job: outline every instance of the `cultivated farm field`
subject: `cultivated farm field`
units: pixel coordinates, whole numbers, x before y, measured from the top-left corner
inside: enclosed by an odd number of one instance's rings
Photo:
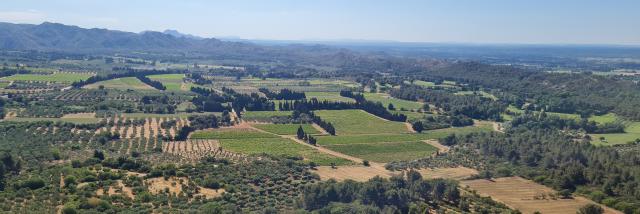
[[[408,133],[409,131],[404,123],[384,120],[361,110],[322,110],[314,112],[324,120],[333,124],[336,130],[336,135],[361,134],[369,134],[392,133]]]
[[[149,78],[153,80],[160,81],[166,88],[166,90],[171,91],[186,91],[190,90],[191,86],[191,84],[185,83],[183,82],[184,74],[161,74],[157,75],[152,75],[146,76]]]
[[[304,160],[314,162],[319,165],[329,165],[333,163],[337,165],[348,165],[353,163],[348,160],[344,159],[320,152],[307,146],[297,143],[292,140],[285,138],[276,138],[248,138],[226,139],[220,139],[221,146],[226,150],[229,150],[233,152],[245,154],[259,154],[264,153],[277,156],[296,157],[296,156],[304,158]]]
[[[70,83],[81,80],[85,80],[94,75],[93,74],[87,73],[55,73],[51,74],[18,74],[2,78],[2,80],[11,81],[28,81],[49,82],[53,82]]]
[[[261,130],[280,135],[296,135],[297,131],[297,129],[301,126],[306,134],[318,134],[320,133],[313,125],[309,124],[253,124],[252,126]]]
[[[261,121],[268,120],[272,117],[277,116],[290,116],[292,113],[292,111],[247,111],[242,113],[242,118],[246,121]]]
[[[125,77],[123,78],[119,78],[103,81],[98,82],[88,85],[84,86],[83,88],[91,89],[95,89],[99,88],[100,85],[104,86],[104,88],[109,89],[117,89],[124,90],[128,89],[141,90],[157,90],[152,87],[142,82],[136,78],[134,77]]]
[[[355,102],[355,100],[351,98],[340,96],[340,92],[305,92],[307,99],[315,98],[319,101],[330,101],[337,102],[335,101],[346,102]]]
[[[490,131],[493,129],[488,125],[484,125],[480,126],[460,127],[434,130],[423,131],[423,133],[392,134],[380,134],[358,135],[329,136],[317,136],[318,144],[323,145],[350,144],[375,143],[384,142],[404,142],[443,138],[451,134],[464,134],[474,132]]]
[[[577,196],[571,199],[563,199],[554,196],[557,192],[552,189],[528,180],[518,177],[507,177],[490,180],[486,180],[482,179],[461,181],[461,186],[466,186],[484,196],[489,196],[493,199],[504,203],[514,209],[517,209],[524,213],[532,213],[536,211],[543,213],[557,214],[576,213],[578,209],[585,205],[593,202],[585,198]],[[623,213],[609,208],[605,208],[605,213],[613,214]]]
[[[380,163],[384,163],[394,161],[400,161],[404,160],[408,161],[426,157],[436,152],[438,149],[424,142],[386,142],[382,143],[349,144],[336,144],[325,147],[334,151],[360,158],[366,160],[368,160]]]
[[[260,138],[264,139],[265,138],[278,138],[278,136],[271,134],[258,131],[253,129],[243,128],[222,128],[218,129],[214,129],[204,130],[194,132],[191,136],[192,139],[241,139]]]
[[[599,134],[591,134],[591,143],[595,145],[604,146],[608,146],[621,144],[625,144],[630,142],[634,142],[638,139],[640,139],[640,122],[626,122],[625,133],[621,133]],[[603,136],[604,141],[599,140]]]

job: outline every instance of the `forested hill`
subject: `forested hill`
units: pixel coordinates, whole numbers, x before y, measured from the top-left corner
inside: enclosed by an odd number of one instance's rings
[[[636,107],[640,105],[640,86],[635,82],[608,76],[594,75],[587,73],[551,73],[525,70],[507,66],[490,65],[471,62],[461,62],[432,67],[428,72],[420,72],[416,77],[422,77],[451,80],[492,89],[499,89],[504,93],[500,94],[502,99],[508,100],[517,105],[529,102],[537,104],[538,108],[544,108],[548,111],[568,113],[593,114],[599,114],[607,112],[613,112],[634,119],[640,119],[640,110]]]

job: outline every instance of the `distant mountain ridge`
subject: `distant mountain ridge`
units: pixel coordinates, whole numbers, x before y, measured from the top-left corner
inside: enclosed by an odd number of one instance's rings
[[[177,38],[182,38],[195,39],[200,40],[205,38],[202,37],[189,34],[182,33],[176,30],[168,29],[166,31],[165,29],[162,33],[166,34],[171,35]]]
[[[298,62],[305,61],[310,63],[329,64],[337,65],[352,59],[358,55],[349,50],[322,45],[289,45],[267,46],[246,42],[223,41],[213,38],[202,38],[170,30],[162,32],[148,31],[137,33],[95,28],[90,29],[56,23],[46,22],[38,25],[30,24],[16,24],[0,22],[0,50],[27,50],[73,52],[79,53],[118,52],[163,52],[175,54],[184,53],[201,56],[216,57],[228,59],[246,59],[270,61],[277,60],[284,62]]]
[[[162,32],[148,31],[141,33],[136,33],[104,29],[93,28],[89,29],[56,23],[45,22],[39,25],[27,24],[20,24],[4,23],[0,22],[0,49],[9,50],[52,50],[71,51],[91,49],[94,50],[161,50],[208,51],[215,51],[215,49],[231,47],[236,48],[248,48],[250,49],[259,48],[258,46],[246,43],[230,42],[223,42],[214,38],[201,38],[190,35],[182,34],[176,31],[168,31]]]

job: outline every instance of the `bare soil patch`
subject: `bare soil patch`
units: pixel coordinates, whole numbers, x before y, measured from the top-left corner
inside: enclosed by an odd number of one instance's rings
[[[209,199],[216,198],[222,196],[223,193],[225,193],[225,190],[223,189],[218,189],[218,190],[201,187],[198,188],[199,193],[196,194],[196,196],[201,195],[199,196],[203,196],[207,199]]]
[[[145,182],[148,186],[149,191],[153,194],[158,194],[167,191],[172,194],[178,194],[182,192],[182,184],[187,184],[188,180],[187,178],[181,177],[179,178],[175,177],[171,177],[167,180],[166,180],[162,177],[158,177],[156,178],[152,178],[145,180]]]

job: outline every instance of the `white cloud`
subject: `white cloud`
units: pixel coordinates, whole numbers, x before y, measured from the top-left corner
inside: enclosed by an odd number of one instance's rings
[[[28,23],[35,24],[40,23],[46,21],[46,14],[43,13],[35,10],[29,10],[25,11],[0,11],[0,21],[2,22],[21,23]]]

